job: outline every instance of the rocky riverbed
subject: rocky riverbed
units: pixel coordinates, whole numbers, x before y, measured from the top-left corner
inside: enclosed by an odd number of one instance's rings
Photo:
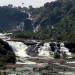
[[[4,68],[0,70],[0,75],[75,75],[75,64],[74,66],[75,62],[75,55],[73,54],[70,53],[72,52],[69,52],[68,48],[65,47],[63,42],[62,44],[61,42],[60,47],[60,51],[61,52],[57,52],[58,48],[57,49],[57,44],[55,41],[54,44],[55,52],[52,52],[51,49],[50,43],[52,42],[46,42],[42,43],[38,42],[35,44],[30,45],[28,41],[28,45],[27,45],[22,42],[16,41],[8,40],[8,36],[6,40],[6,35],[1,34],[2,39],[6,41],[11,47],[12,48],[14,53],[16,57],[16,63],[14,64],[10,64],[10,63],[6,65],[5,66]],[[60,54],[61,57],[56,59],[54,57],[54,53],[59,54],[57,53],[61,53]],[[64,51],[65,52],[67,56],[63,55]],[[58,55],[57,56],[58,58]]]
[[[75,75],[75,60],[74,62],[75,59],[68,59],[70,60],[66,59],[67,60],[61,59],[56,59],[46,58],[42,58],[36,57],[38,58],[28,58],[29,61],[33,63],[29,64],[25,63],[27,64],[20,64],[18,63],[14,65],[15,64],[10,64],[6,65],[7,67],[7,69],[1,70],[0,69],[1,74],[0,75]]]

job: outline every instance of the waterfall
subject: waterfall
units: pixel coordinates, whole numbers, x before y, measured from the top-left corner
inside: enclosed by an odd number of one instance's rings
[[[24,64],[26,60],[28,63],[29,61],[28,62],[27,59],[25,58],[29,57],[29,54],[28,56],[26,51],[28,47],[28,46],[21,42],[16,41],[18,42],[14,41],[13,41],[10,39],[7,38],[11,38],[7,36],[7,34],[0,33],[0,38],[7,42],[8,42],[8,43],[12,48],[16,56],[16,61],[17,59],[16,64],[17,62],[21,64],[24,62]],[[12,41],[7,41],[10,40]],[[31,61],[31,63],[32,63],[32,62]]]
[[[36,64],[36,62],[29,61],[29,60],[27,59],[31,57],[27,54],[27,50],[28,46],[21,42],[11,41],[7,41],[11,47],[12,47],[14,52],[16,56],[16,64]]]
[[[29,17],[27,18],[31,20],[32,20],[31,14],[28,12],[27,12]]]
[[[28,46],[21,42],[9,41],[7,41],[9,44],[13,49],[16,56],[21,57],[29,57],[26,52],[26,50],[28,47]]]
[[[34,62],[28,60],[29,58],[35,58],[35,55],[36,55],[36,57],[39,57],[40,58],[41,57],[53,58],[53,54],[54,52],[51,51],[51,47],[50,47],[50,44],[51,42],[44,43],[43,45],[40,45],[40,43],[37,42],[37,44],[33,46],[31,46],[32,45],[28,46],[23,43],[24,42],[12,41],[10,37],[6,36],[7,34],[2,34],[2,33],[0,34],[0,38],[9,43],[8,44],[11,46],[16,56],[16,59],[17,59],[16,63],[18,63],[18,64],[37,64]],[[60,43],[60,53],[64,53],[65,52],[67,56],[70,56],[71,57],[71,53],[69,52],[69,49],[64,46],[64,43]],[[57,43],[56,42],[54,42],[55,43],[55,46],[57,46]],[[55,47],[55,51],[57,51],[57,47]],[[11,41],[8,41],[8,38],[10,38]],[[34,54],[34,56],[32,57],[32,56],[30,56],[30,53],[31,55]],[[29,51],[29,54],[27,53]],[[31,46],[31,47],[30,46]]]
[[[8,40],[10,40],[10,37],[6,36],[11,34],[13,33],[0,33],[0,38],[5,41]]]
[[[44,46],[42,46],[38,49],[39,53],[38,56],[43,56],[50,57],[50,48],[49,43],[44,43]]]
[[[69,52],[69,49],[64,46],[64,43],[61,43],[60,46],[60,52],[65,52],[67,54],[65,55],[71,56],[71,52]]]

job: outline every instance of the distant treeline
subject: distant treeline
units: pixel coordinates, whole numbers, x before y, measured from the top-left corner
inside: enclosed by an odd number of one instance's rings
[[[28,14],[23,12],[22,11],[20,7],[14,7],[11,5],[7,5],[9,6],[1,6],[0,9],[0,32],[3,31],[1,32],[6,31],[10,31],[11,29],[15,29],[17,25],[19,25],[23,20],[24,22],[24,18],[25,20],[28,16]]]

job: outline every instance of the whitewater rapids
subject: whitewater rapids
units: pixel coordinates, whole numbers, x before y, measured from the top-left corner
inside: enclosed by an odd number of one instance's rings
[[[50,57],[50,48],[49,43],[44,43],[44,46],[42,46],[38,49],[39,53],[38,56],[49,57]]]
[[[14,52],[16,56],[21,57],[29,57],[29,55],[27,55],[26,50],[28,47],[28,46],[21,42],[9,41],[7,41],[11,47],[12,47]]]

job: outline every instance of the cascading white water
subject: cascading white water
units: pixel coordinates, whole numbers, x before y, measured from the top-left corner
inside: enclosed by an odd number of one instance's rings
[[[30,57],[29,54],[28,56],[26,51],[28,47],[28,46],[21,42],[9,41],[7,41],[11,47],[12,47],[14,52],[17,57],[16,58],[17,62],[16,60],[16,64],[36,64],[36,63],[28,60],[28,57]]]
[[[11,47],[12,47],[14,52],[17,57],[16,58],[17,62],[16,60],[16,64],[36,64],[36,62],[30,61],[29,62],[28,58],[32,58],[28,55],[27,56],[27,51],[26,51],[28,47],[28,46],[21,42],[11,41],[7,41]]]
[[[64,46],[64,43],[61,43],[60,46],[60,52],[65,52],[67,54],[65,55],[71,56],[71,52],[69,52],[69,49]]]
[[[28,19],[32,20],[31,14],[28,12],[27,12],[29,16]]]
[[[44,46],[42,46],[38,49],[39,53],[38,56],[45,56],[50,57],[50,48],[49,43],[44,43]]]
[[[0,38],[5,41],[7,40],[11,40],[9,39],[11,38],[5,35],[9,35],[13,33],[0,33]]]
[[[11,41],[7,41],[12,39],[7,39],[11,37],[6,36],[7,34],[8,33],[2,34],[4,33],[0,33],[0,38],[7,42],[8,42],[8,43],[12,48],[16,56],[16,61],[17,59],[16,63],[21,64],[29,63],[27,64],[32,63],[33,64],[35,62],[31,62],[26,59],[27,57],[31,57],[28,55],[27,56],[26,50],[28,47],[28,46],[21,42]]]
[[[28,46],[21,42],[9,41],[7,41],[9,44],[13,49],[16,55],[16,56],[21,57],[29,57],[26,52],[26,50],[28,47]]]
[[[27,51],[26,51],[28,47],[28,46],[21,42],[16,41],[18,42],[14,41],[8,41],[8,37],[9,38],[11,37],[5,36],[8,34],[2,34],[1,32],[0,37],[0,38],[4,40],[5,41],[7,41],[12,48],[14,52],[17,57],[15,58],[17,59],[16,63],[21,64],[37,64],[34,62],[29,61],[27,57],[28,57],[31,58],[29,57],[31,56],[27,55]],[[38,53],[39,51],[38,56],[41,57],[46,57],[53,58],[51,54],[52,52],[50,47],[50,43],[44,43],[44,46],[40,46],[40,48],[38,48]],[[60,51],[61,53],[64,52],[69,56],[71,56],[71,54],[68,49],[68,48],[65,47],[63,42],[62,44],[61,42],[60,47]],[[10,40],[11,40],[11,39],[10,38]],[[38,42],[37,41],[37,43],[38,43]],[[56,44],[56,43],[55,42],[55,44]],[[35,48],[36,48],[36,47],[35,46]],[[51,53],[50,54],[50,52],[51,52]],[[19,61],[18,62],[18,60],[19,60]]]
[[[50,53],[50,52],[53,53],[51,50],[50,45],[50,43],[44,43],[44,46],[41,46],[38,50],[39,52],[38,56],[41,56],[46,57],[44,56],[48,57],[52,57]],[[61,53],[65,52],[68,57],[71,57],[71,52],[69,52],[69,49],[64,46],[64,43],[60,43],[60,51]],[[58,50],[56,49],[55,49],[56,51]],[[55,43],[56,45],[56,42]]]

